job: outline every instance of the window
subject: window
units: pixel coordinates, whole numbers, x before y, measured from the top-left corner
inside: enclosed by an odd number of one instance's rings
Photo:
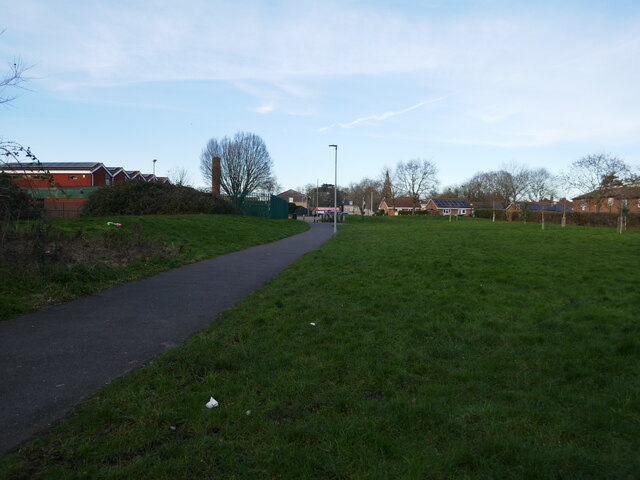
[[[628,199],[623,199],[621,202],[622,207],[624,208],[628,207],[629,201],[628,203]]]
[[[289,203],[294,203],[294,201],[293,197],[289,197]]]
[[[76,175],[69,175],[68,178],[70,180],[78,180],[78,176]]]
[[[451,213],[451,209],[447,208],[446,208],[444,209],[443,210],[443,215],[450,215]]]
[[[467,209],[459,209],[459,214],[464,215],[467,213]]]
[[[583,210],[583,211],[587,210],[587,202],[586,200],[582,200],[581,203],[581,210]]]
[[[614,204],[614,199],[613,197],[609,197],[607,202],[608,206],[613,206]]]

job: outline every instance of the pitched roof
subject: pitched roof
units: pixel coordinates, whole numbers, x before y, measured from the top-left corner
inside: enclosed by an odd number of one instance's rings
[[[417,207],[415,208],[420,208],[420,204],[419,200],[416,206],[413,197],[397,197],[395,198],[383,198],[382,202],[386,202],[389,208],[390,207],[412,208]]]
[[[621,198],[640,198],[640,185],[638,184],[631,185],[619,186],[606,189],[593,191],[573,198],[573,200],[579,200],[597,198],[603,198],[607,197],[620,199]]]
[[[285,191],[280,193],[277,195],[278,197],[282,196],[291,197],[301,196],[302,197],[306,197],[306,195],[298,191],[291,189]]]
[[[437,208],[471,208],[471,206],[466,200],[459,198],[432,198],[431,200],[435,204]]]
[[[485,209],[505,210],[505,208],[502,204],[496,203],[495,205],[492,203],[473,203],[472,205],[476,210]]]
[[[24,162],[20,163],[8,163],[4,165],[4,169],[21,170],[28,169],[26,170],[41,169],[62,169],[66,170],[70,169],[93,170],[103,165],[99,162]]]
[[[564,205],[556,203],[538,202],[518,202],[515,204],[518,209],[522,209],[522,205],[526,205],[528,209],[532,211],[536,211],[567,212],[572,212],[573,210],[572,206],[568,205]]]

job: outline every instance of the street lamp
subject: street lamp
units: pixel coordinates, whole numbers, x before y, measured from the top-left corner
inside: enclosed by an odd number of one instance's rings
[[[333,147],[335,151],[335,173],[334,194],[334,234],[338,233],[337,232],[337,149],[338,145],[332,144],[334,145],[329,145],[329,147]]]
[[[157,159],[153,159],[153,174],[155,177],[155,165],[157,161]]]

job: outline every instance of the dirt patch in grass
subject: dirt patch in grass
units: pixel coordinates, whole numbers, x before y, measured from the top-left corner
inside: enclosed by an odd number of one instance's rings
[[[10,268],[18,268],[35,269],[49,265],[64,267],[70,269],[80,264],[90,268],[99,265],[115,267],[124,266],[155,256],[172,256],[180,253],[179,248],[157,242],[144,241],[139,238],[108,232],[101,235],[86,237],[80,231],[76,234],[71,236],[58,235],[54,237],[34,238],[32,233],[22,232],[14,233],[6,238],[4,246],[0,251],[0,262]]]

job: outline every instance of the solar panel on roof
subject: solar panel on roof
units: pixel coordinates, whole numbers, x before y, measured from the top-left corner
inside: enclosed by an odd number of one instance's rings
[[[435,200],[435,202],[438,207],[449,208],[469,208],[469,207],[468,203],[464,200],[454,200],[445,199],[441,200]]]

